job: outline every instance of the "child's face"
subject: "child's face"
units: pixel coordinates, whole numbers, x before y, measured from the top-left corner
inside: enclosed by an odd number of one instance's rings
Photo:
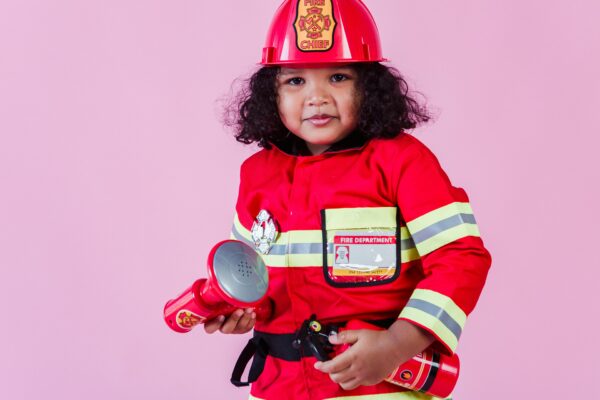
[[[359,97],[356,89],[357,73],[350,67],[343,66],[328,68],[292,68],[282,67],[277,79],[278,108],[281,119],[288,130],[305,141],[312,154],[320,154],[333,144],[344,138],[356,128],[358,121]]]

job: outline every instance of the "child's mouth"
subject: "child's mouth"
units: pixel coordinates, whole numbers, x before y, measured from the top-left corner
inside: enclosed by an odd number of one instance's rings
[[[313,125],[318,126],[323,126],[329,123],[333,118],[332,116],[326,115],[318,115],[320,116],[315,116],[308,118],[308,121],[312,123]]]

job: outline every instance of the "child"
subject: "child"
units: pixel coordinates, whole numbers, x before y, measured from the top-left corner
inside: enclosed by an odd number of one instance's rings
[[[404,131],[428,120],[428,115],[408,93],[406,82],[392,69],[383,65],[378,34],[373,18],[360,0],[286,0],[275,15],[263,53],[262,68],[250,78],[248,91],[239,98],[237,141],[257,144],[263,149],[243,162],[233,237],[255,246],[269,267],[269,297],[275,302],[274,315],[267,321],[256,321],[253,309],[237,310],[233,315],[204,324],[206,332],[243,333],[255,327],[254,338],[259,347],[250,373],[252,399],[326,399],[368,395],[368,399],[430,399],[434,398],[382,381],[395,368],[430,346],[453,355],[467,316],[478,301],[490,264],[490,255],[483,246],[465,191],[452,186],[433,154],[422,143]],[[333,344],[353,344],[346,352],[326,362],[318,362],[311,354],[293,348],[295,333],[313,313],[322,323],[341,325],[353,318],[385,326],[386,330],[348,330],[330,338]]]

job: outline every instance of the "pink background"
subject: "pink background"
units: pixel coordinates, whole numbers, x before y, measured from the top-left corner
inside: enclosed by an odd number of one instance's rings
[[[233,78],[251,73],[260,53],[269,20],[280,0],[241,1],[25,0],[0,3],[0,298],[4,316],[0,333],[0,399],[244,399],[247,392],[227,383],[232,365],[247,336],[206,335],[201,328],[185,335],[172,334],[161,319],[164,302],[205,272],[205,257],[211,245],[228,236],[237,189],[239,165],[253,150],[236,143],[220,124],[217,100],[227,94]],[[385,53],[418,91],[425,93],[437,119],[414,133],[435,151],[455,185],[468,189],[484,240],[495,260],[483,296],[468,323],[458,350],[464,364],[455,399],[599,398],[598,336],[599,262],[590,252],[597,247],[600,111],[600,49],[599,6],[594,1],[454,1],[450,2],[366,0],[380,27]]]

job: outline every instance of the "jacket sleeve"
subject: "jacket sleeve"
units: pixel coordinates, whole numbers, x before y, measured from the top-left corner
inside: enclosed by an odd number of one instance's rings
[[[483,288],[491,262],[490,254],[483,245],[468,198],[464,189],[453,187],[434,154],[414,138],[415,143],[405,149],[399,159],[403,160],[398,174],[397,195],[399,208],[420,257],[424,277],[417,285],[398,318],[406,320],[428,331],[437,338],[436,346],[450,355],[454,353],[467,318],[474,308]]]
[[[247,158],[240,167],[240,172],[238,192],[238,196],[236,202],[235,212],[230,234],[229,239],[241,241],[254,246],[251,240],[251,234],[244,226],[241,221],[242,216],[239,215],[245,208],[244,200],[244,195],[246,188],[248,165],[249,161]]]

